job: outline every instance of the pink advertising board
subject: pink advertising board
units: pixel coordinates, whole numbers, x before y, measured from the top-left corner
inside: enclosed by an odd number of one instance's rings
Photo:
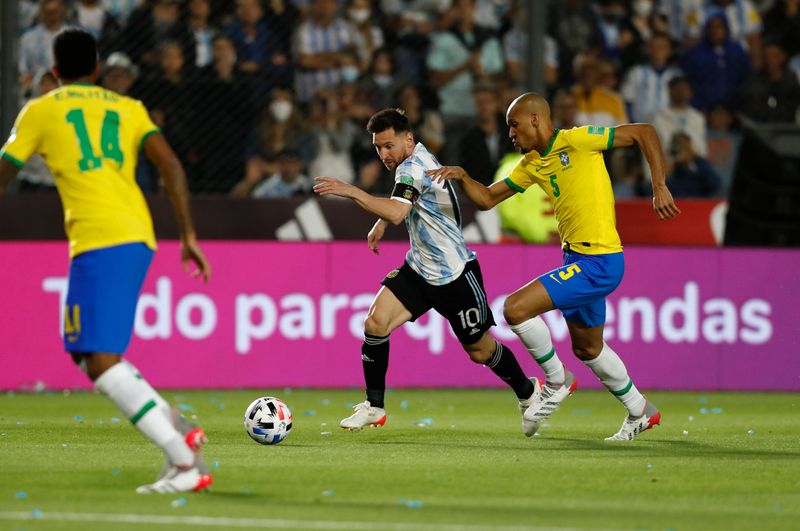
[[[181,270],[177,243],[162,242],[148,275],[138,306],[134,335],[128,355],[155,386],[181,388],[284,387],[362,387],[360,350],[363,318],[384,274],[401,264],[408,244],[385,243],[377,257],[362,243],[205,242],[203,246],[213,266],[213,279],[206,286]],[[798,340],[800,286],[793,265],[800,262],[800,251],[627,247],[625,279],[608,301],[607,341],[620,353],[639,387],[665,389],[800,390],[800,344]],[[0,389],[24,389],[43,384],[50,389],[89,387],[85,377],[62,351],[59,333],[68,262],[65,243],[4,243],[0,244],[0,314],[3,334],[0,343]],[[392,335],[388,384],[393,387],[502,386],[488,369],[471,363],[440,316],[430,313],[415,323],[407,324]],[[560,250],[550,246],[476,245],[497,326],[493,333],[513,349],[528,374],[539,373],[524,349],[502,320],[503,297],[536,276],[560,264]],[[599,387],[597,380],[571,354],[565,323],[556,311],[545,316],[562,359],[578,376],[583,387]]]

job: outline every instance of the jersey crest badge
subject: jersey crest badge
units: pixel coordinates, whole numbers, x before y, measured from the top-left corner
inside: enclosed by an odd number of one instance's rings
[[[570,162],[569,156],[566,152],[562,152],[561,154],[560,152],[560,161],[563,166],[568,166]]]

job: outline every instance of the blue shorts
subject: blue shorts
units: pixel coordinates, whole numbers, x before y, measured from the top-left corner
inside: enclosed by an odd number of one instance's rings
[[[64,319],[64,347],[67,352],[94,353],[124,353],[129,343],[133,327],[138,296],[154,252],[142,243],[132,243],[89,251],[74,257],[71,261]]]
[[[608,254],[588,255],[570,251],[564,251],[564,266],[553,270],[539,277],[556,307],[561,310],[566,320],[592,327],[604,325],[606,316],[606,297],[618,286],[622,279],[624,271],[624,260],[622,252]]]

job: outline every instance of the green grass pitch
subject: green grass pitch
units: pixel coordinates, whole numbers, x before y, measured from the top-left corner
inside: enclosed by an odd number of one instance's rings
[[[216,479],[209,493],[137,496],[135,486],[153,481],[163,462],[160,452],[145,441],[103,396],[89,393],[1,394],[0,404],[0,530],[77,529],[380,529],[453,531],[457,530],[586,529],[798,529],[800,520],[800,394],[650,392],[649,397],[662,409],[662,424],[631,443],[605,444],[602,439],[619,429],[625,410],[608,393],[578,390],[531,440],[521,434],[516,402],[508,390],[396,390],[387,395],[387,426],[353,433],[337,428],[353,402],[362,400],[360,390],[166,391],[164,396],[202,424],[211,439],[204,452]],[[260,446],[249,439],[242,428],[242,413],[251,400],[264,395],[280,396],[294,412],[294,427],[288,439],[276,446]]]

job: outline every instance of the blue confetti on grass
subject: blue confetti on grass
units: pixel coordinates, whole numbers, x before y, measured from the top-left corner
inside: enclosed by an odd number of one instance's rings
[[[405,502],[405,506],[409,508],[421,508],[423,504],[420,500],[408,500]]]
[[[318,413],[314,410],[305,410],[303,413],[304,416],[313,416],[317,414]]]
[[[183,497],[179,497],[171,502],[171,506],[174,508],[183,507],[187,505],[187,500]]]
[[[700,408],[699,411],[702,414],[708,414],[708,409],[706,408]]]
[[[112,473],[113,476],[119,476],[121,474],[121,470],[117,469],[112,469],[111,473]]]
[[[334,495],[334,490],[332,489],[327,489],[323,491],[320,493],[324,496],[328,496],[329,497]]]
[[[31,515],[33,519],[41,519],[42,515],[43,514],[41,510],[37,508],[35,508],[31,511]]]
[[[213,468],[219,468],[219,461],[214,461],[212,464]]]
[[[82,422],[84,419],[84,417],[80,415],[75,415],[73,419],[79,422]]]
[[[27,499],[28,497],[27,493],[24,491],[17,491],[15,495],[16,499]]]
[[[326,398],[322,399],[321,399],[320,403],[324,406],[326,406],[330,405],[331,401],[330,399]]]
[[[244,495],[251,495],[253,491],[252,490],[251,488],[242,488],[241,491]]]
[[[698,402],[701,404],[706,404],[708,401],[706,396],[702,395],[698,397]]]
[[[712,408],[711,411],[714,414],[721,414],[724,412],[723,408],[719,407],[714,407],[716,408]]]
[[[176,407],[182,411],[191,412],[189,411],[194,411],[193,407],[187,404],[183,403],[179,403]]]
[[[408,409],[409,405],[409,401],[407,400],[402,400],[400,403],[400,407],[403,409]]]
[[[418,427],[425,427],[429,426],[433,423],[433,419],[431,418],[422,418],[417,420],[413,423]]]
[[[113,417],[110,419],[112,423],[116,423],[120,422],[120,419],[116,417]]]
[[[351,402],[348,402],[344,404],[347,409],[352,409],[355,405],[355,403]]]
[[[748,436],[753,436],[755,433],[756,432],[752,429],[748,429],[746,433],[747,433]]]

